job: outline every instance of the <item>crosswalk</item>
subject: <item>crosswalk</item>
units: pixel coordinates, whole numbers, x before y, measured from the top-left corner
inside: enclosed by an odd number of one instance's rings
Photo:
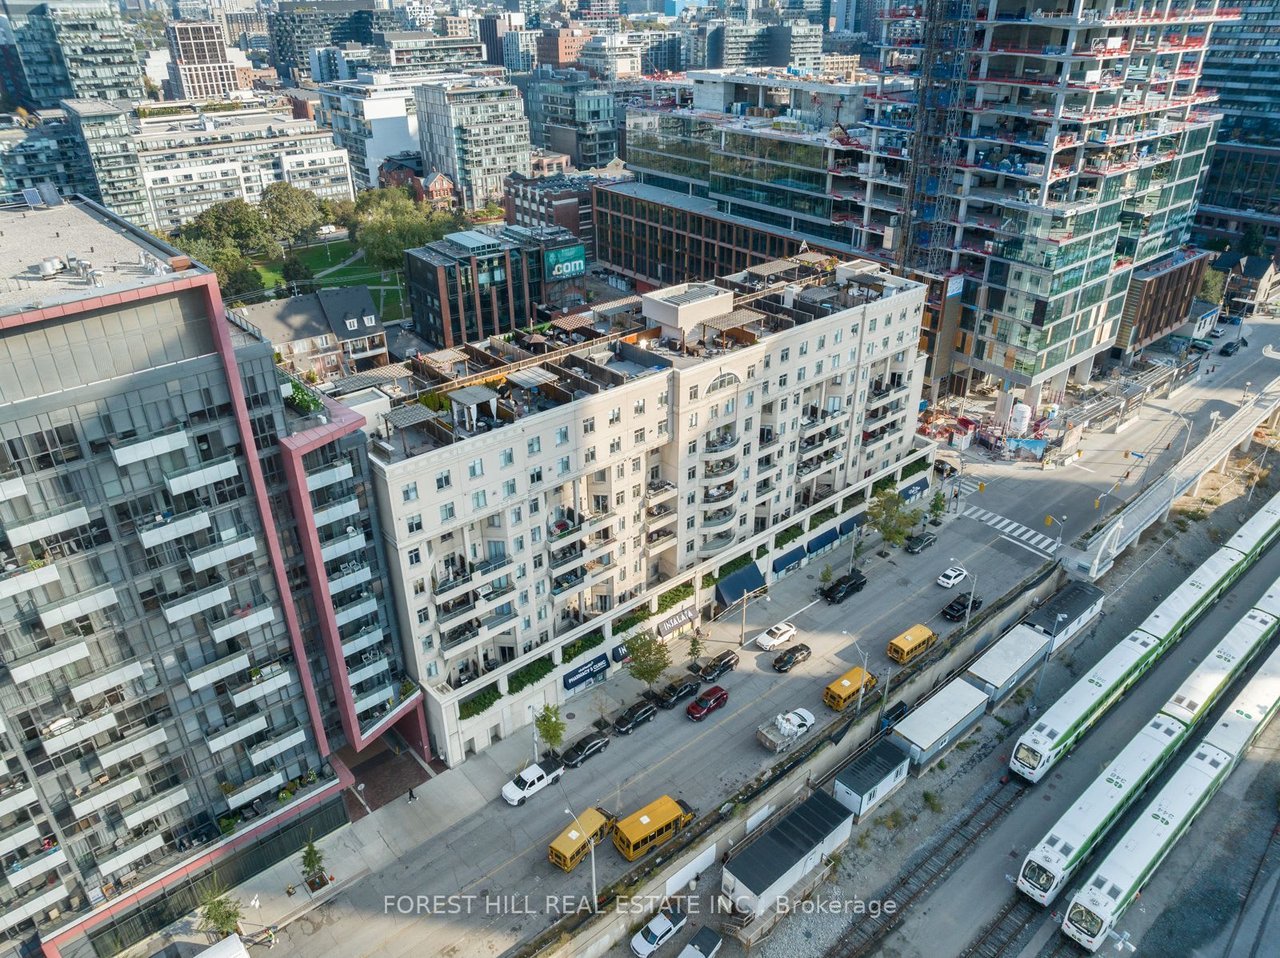
[[[961,515],[988,525],[1000,533],[1003,538],[1031,551],[1050,557],[1057,548],[1058,543],[1056,537],[1048,536],[1008,518],[980,508],[970,504]]]
[[[967,477],[960,480],[959,487],[963,496],[967,496],[978,491],[979,486],[981,479]]]

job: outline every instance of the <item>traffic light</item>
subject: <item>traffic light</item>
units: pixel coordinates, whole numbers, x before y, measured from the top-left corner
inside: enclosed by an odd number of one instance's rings
[[[1046,514],[1044,523],[1046,527],[1051,527],[1053,523],[1053,517]]]
[[[1131,454],[1130,450],[1126,449],[1123,453],[1123,457],[1126,459],[1130,458]]]
[[[1101,499],[1099,498],[1095,498],[1094,503],[1094,509],[1100,509]]]

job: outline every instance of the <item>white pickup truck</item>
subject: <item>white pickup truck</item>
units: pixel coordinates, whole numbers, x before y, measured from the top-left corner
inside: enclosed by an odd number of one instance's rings
[[[775,754],[788,749],[813,727],[815,719],[812,713],[805,709],[797,709],[790,712],[778,715],[759,727],[757,731],[757,740]]]
[[[504,800],[512,806],[519,806],[524,804],[527,798],[541,790],[548,785],[556,781],[564,774],[565,766],[559,762],[544,760],[527,767],[512,780],[503,786],[501,793]]]

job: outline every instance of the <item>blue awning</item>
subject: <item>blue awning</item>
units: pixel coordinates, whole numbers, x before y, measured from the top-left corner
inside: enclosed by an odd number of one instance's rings
[[[929,481],[928,477],[923,477],[902,490],[901,494],[904,499],[911,500],[917,497],[927,490],[929,486]]]
[[[799,563],[805,557],[805,551],[803,547],[797,547],[791,551],[775,559],[772,566],[774,573],[779,573]]]
[[[717,602],[723,607],[729,606],[740,600],[743,595],[761,588],[765,585],[764,577],[755,562],[751,563],[725,577],[716,584],[716,592]]]
[[[862,512],[846,519],[839,524],[839,534],[842,536],[847,535],[865,523],[866,519],[866,513]]]
[[[814,554],[837,540],[838,534],[837,529],[830,529],[821,533],[809,542],[807,546],[807,550],[809,554]]]

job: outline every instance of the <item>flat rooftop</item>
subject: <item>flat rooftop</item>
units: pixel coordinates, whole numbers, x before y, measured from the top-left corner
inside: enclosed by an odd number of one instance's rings
[[[164,283],[176,277],[202,274],[208,270],[121,219],[78,197],[55,206],[34,208],[22,201],[0,205],[0,317]]]

